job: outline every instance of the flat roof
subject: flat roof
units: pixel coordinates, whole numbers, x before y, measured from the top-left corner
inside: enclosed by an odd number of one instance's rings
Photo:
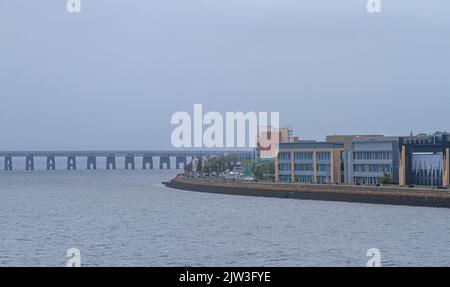
[[[331,140],[339,141],[342,139],[351,140],[355,142],[356,141],[374,141],[372,142],[379,141],[398,141],[400,137],[401,136],[394,136],[374,135],[331,135],[327,136],[327,139],[331,138]]]
[[[391,136],[387,137],[379,138],[356,138],[352,141],[355,142],[394,142],[399,141],[399,137]]]
[[[298,142],[280,143],[279,146],[280,149],[305,149],[324,148],[343,148],[345,144],[330,142],[317,142],[307,141],[303,142],[302,141]]]

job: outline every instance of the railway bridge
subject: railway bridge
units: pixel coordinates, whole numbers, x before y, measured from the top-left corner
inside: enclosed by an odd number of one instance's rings
[[[46,170],[56,170],[56,158],[66,158],[67,162],[66,167],[69,170],[75,170],[78,168],[77,163],[77,158],[86,158],[86,169],[91,170],[97,169],[97,158],[106,158],[105,169],[116,169],[116,158],[124,158],[125,165],[124,166],[125,169],[136,169],[136,158],[142,158],[142,169],[155,169],[154,160],[159,159],[159,169],[163,169],[165,164],[167,169],[171,169],[171,158],[175,160],[175,168],[180,169],[187,165],[193,158],[207,158],[215,156],[233,155],[238,157],[242,160],[253,158],[253,152],[246,150],[165,150],[160,151],[156,150],[142,151],[122,150],[124,151],[0,151],[0,158],[4,157],[4,170],[7,171],[13,170],[13,158],[25,158],[25,170],[35,170],[35,158],[46,158]]]

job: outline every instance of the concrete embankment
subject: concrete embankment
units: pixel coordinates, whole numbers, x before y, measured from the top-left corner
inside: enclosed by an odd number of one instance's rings
[[[192,178],[179,175],[170,181],[164,183],[166,186],[177,189],[202,192],[236,195],[302,199],[309,200],[319,200],[383,204],[400,205],[450,208],[450,191],[446,190],[426,188],[411,188],[391,186],[385,187],[356,186],[350,185],[307,184],[265,183],[237,181],[214,179],[206,179]]]

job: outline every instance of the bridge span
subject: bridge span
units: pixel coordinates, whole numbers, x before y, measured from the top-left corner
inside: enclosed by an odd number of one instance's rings
[[[25,170],[34,170],[35,166],[34,159],[37,157],[46,158],[46,170],[56,170],[56,158],[61,157],[68,159],[66,167],[69,170],[77,170],[77,158],[86,158],[86,169],[91,170],[97,169],[97,158],[101,157],[106,159],[105,169],[116,169],[116,158],[124,158],[125,164],[124,169],[136,169],[136,158],[142,158],[142,169],[154,169],[154,159],[159,159],[159,169],[163,169],[165,164],[167,169],[171,169],[171,158],[175,158],[175,168],[180,169],[188,164],[194,158],[200,158],[204,159],[208,157],[230,155],[237,156],[240,160],[253,159],[253,152],[248,150],[175,150],[171,151],[167,150],[157,151],[125,151],[120,151],[0,151],[0,158],[4,157],[4,170],[7,171],[13,170],[13,158],[25,158]]]

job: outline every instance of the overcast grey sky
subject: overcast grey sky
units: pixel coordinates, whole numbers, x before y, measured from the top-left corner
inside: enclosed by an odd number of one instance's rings
[[[282,124],[293,124],[295,133],[303,138],[322,139],[328,134],[343,133],[380,133],[395,135],[450,129],[449,117],[450,99],[450,0],[382,0],[382,13],[368,14],[365,0],[83,0],[81,14],[69,14],[66,10],[66,0],[0,0],[0,150],[37,149],[157,149],[170,147],[170,115],[179,110],[192,112],[194,103],[203,103],[205,111],[279,111]]]

